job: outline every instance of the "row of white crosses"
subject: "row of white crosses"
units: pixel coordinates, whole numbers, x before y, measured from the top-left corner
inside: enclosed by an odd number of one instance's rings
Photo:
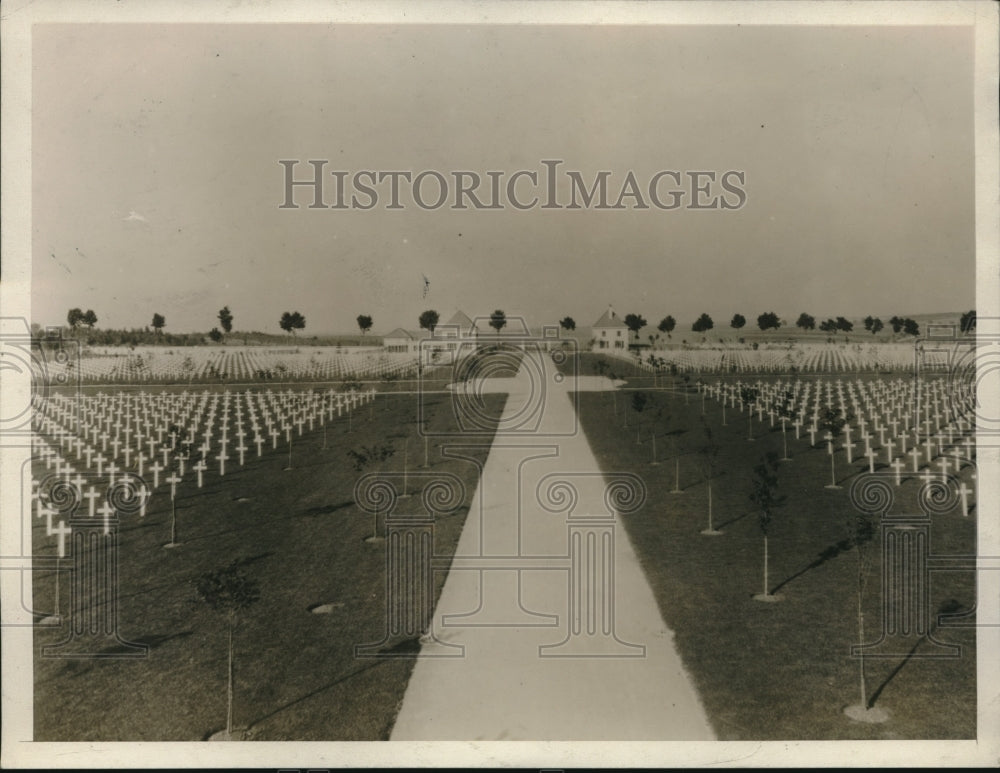
[[[234,450],[245,460],[248,420],[259,457],[269,435],[273,449],[281,436],[289,443],[293,426],[302,434],[305,428],[314,429],[317,419],[327,420],[339,416],[374,398],[374,391],[339,393],[329,390],[324,393],[286,391],[278,394],[268,390],[263,392],[220,392],[182,393],[98,395],[76,399],[58,395],[48,400],[47,405],[36,413],[38,431],[57,437],[62,445],[103,475],[106,463],[111,476],[120,468],[117,461],[143,475],[149,470],[154,476],[154,488],[159,486],[158,474],[169,465],[171,456],[179,454],[182,462],[189,457],[179,453],[182,447],[206,461],[212,457],[213,443],[220,449],[219,473],[225,475],[225,461],[233,457],[227,452]],[[229,447],[231,429],[239,444],[235,449]]]
[[[73,374],[88,382],[117,383],[150,383],[207,379],[240,382],[257,381],[262,375],[276,379],[330,380],[351,377],[361,379],[408,371],[416,368],[416,355],[384,352],[370,347],[363,351],[339,350],[329,347],[304,347],[300,350],[273,352],[251,348],[218,349],[214,348],[180,348],[175,350],[156,347],[148,349],[85,357],[68,365]]]
[[[703,372],[734,372],[744,377],[750,374],[787,373],[791,371],[818,373],[872,371],[883,369],[901,370],[913,365],[913,344],[883,344],[863,346],[853,344],[799,343],[792,347],[735,348],[731,345],[675,349],[653,349],[650,353],[666,362],[667,366],[674,364],[681,370],[691,370]],[[634,353],[619,349],[599,351],[602,356],[615,357],[638,363]],[[644,359],[639,367],[650,373],[655,369]]]
[[[42,480],[53,474],[67,484],[73,486],[80,495],[80,502],[78,506],[84,508],[89,518],[102,517],[104,524],[104,534],[109,533],[110,519],[115,510],[102,494],[103,487],[94,484],[93,476],[85,476],[68,460],[61,454],[60,449],[43,436],[35,435],[32,439],[32,454],[44,463],[46,470],[33,470],[31,478],[32,484],[31,498],[35,516],[39,520],[44,520],[46,537],[56,536],[58,540],[58,554],[60,558],[65,557],[65,539],[71,531],[61,518],[54,527],[51,519],[58,512],[44,502],[40,493],[40,485]],[[140,498],[140,515],[144,517],[150,492],[143,487],[139,492]],[[42,479],[34,473],[42,473]],[[102,501],[99,507],[97,501]]]
[[[724,412],[727,406],[744,410],[740,391],[748,385],[757,390],[757,399],[750,408],[761,422],[767,414],[772,428],[776,421],[791,421],[797,441],[803,431],[809,434],[810,446],[816,445],[824,410],[828,407],[840,408],[841,416],[853,415],[853,421],[843,425],[843,450],[849,465],[854,462],[854,450],[860,442],[865,445],[858,457],[867,461],[869,471],[874,472],[876,460],[881,458],[893,470],[896,485],[900,485],[903,471],[909,463],[915,476],[923,466],[922,481],[927,482],[933,478],[935,467],[944,482],[952,469],[957,473],[975,456],[975,423],[958,405],[952,384],[943,379],[851,381],[829,379],[822,382],[808,381],[701,384],[702,394],[720,400]],[[831,455],[835,452],[833,435],[827,431],[821,438]],[[959,489],[966,513],[969,489],[961,482]],[[778,407],[784,405],[794,418],[782,417]]]
[[[339,393],[329,390],[322,392],[237,392],[227,391],[191,393],[122,393],[84,397],[51,396],[37,399],[34,417],[37,449],[46,466],[73,483],[74,465],[107,480],[109,488],[124,471],[135,472],[145,480],[141,515],[145,514],[147,498],[163,483],[169,485],[172,505],[176,499],[178,485],[190,474],[202,488],[206,471],[214,470],[224,477],[228,461],[243,466],[252,446],[260,457],[268,441],[277,449],[279,437],[291,447],[293,431],[301,434],[374,400],[375,391]],[[83,494],[90,517],[102,514],[95,502],[98,488],[87,486]],[[47,535],[53,534],[48,524]]]

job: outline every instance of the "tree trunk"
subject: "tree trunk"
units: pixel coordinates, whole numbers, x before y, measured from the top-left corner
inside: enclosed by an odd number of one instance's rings
[[[54,616],[61,617],[60,612],[60,565],[60,560],[57,554],[55,568],[55,603]]]
[[[763,579],[764,583],[763,590],[763,594],[766,598],[769,594],[768,579],[768,539],[766,533],[764,536],[764,568]]]
[[[233,729],[233,708],[234,686],[233,651],[233,631],[235,624],[235,618],[231,615],[229,623],[228,652],[228,677],[227,700],[227,724],[226,726],[227,736],[231,737]]]
[[[408,496],[408,437],[404,443],[404,458],[403,481],[403,495],[404,497]]]
[[[711,481],[709,481],[708,490],[708,531],[714,531],[712,516],[712,490]]]
[[[859,666],[860,677],[861,705],[864,711],[868,710],[868,704],[865,673],[865,666],[864,651],[860,649]],[[860,644],[864,646],[864,617],[862,605],[862,594],[859,589],[858,600],[858,609],[859,631]]]

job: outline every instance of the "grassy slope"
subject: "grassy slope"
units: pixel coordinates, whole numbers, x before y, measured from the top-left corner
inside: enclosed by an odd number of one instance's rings
[[[707,524],[707,485],[699,479],[693,450],[703,443],[699,399],[657,395],[654,401],[673,417],[655,427],[660,466],[651,466],[651,411],[647,407],[641,445],[636,444],[635,414],[630,410],[628,430],[623,427],[623,407],[629,394],[617,395],[617,416],[609,393],[580,393],[581,424],[604,470],[635,470],[645,479],[649,497],[643,509],[623,520],[663,614],[721,739],[742,740],[925,738],[971,738],[976,734],[975,629],[941,629],[937,637],[964,647],[960,660],[928,660],[917,657],[866,661],[870,694],[878,690],[876,705],[889,709],[893,720],[883,725],[862,725],[845,719],[842,707],[858,701],[858,663],[847,655],[856,641],[855,554],[837,549],[845,534],[844,521],[850,511],[847,477],[863,466],[856,462],[849,471],[840,453],[838,475],[844,489],[826,490],[831,468],[825,450],[808,450],[808,436],[797,443],[789,433],[790,462],[782,464],[779,476],[788,501],[773,519],[770,540],[770,588],[785,597],[780,603],[762,604],[751,599],[762,587],[763,544],[757,520],[748,500],[751,468],[766,450],[781,451],[780,431],[754,422],[755,442],[748,442],[746,415],[729,408],[727,427],[721,426],[721,409],[709,401],[706,414],[722,450],[713,492],[714,526],[726,533],[713,538],[699,533]],[[962,518],[958,511],[933,519],[932,551],[945,555],[975,551],[975,518]],[[932,575],[932,608],[970,609],[976,596],[971,572],[940,572]],[[880,627],[879,574],[875,564],[866,601],[867,641],[874,640]],[[895,512],[917,512],[914,481],[904,481]],[[674,495],[674,455],[679,453],[682,494]]]
[[[243,470],[233,463],[224,478],[206,473],[205,487],[198,491],[189,472],[178,499],[178,539],[184,546],[169,551],[161,548],[170,536],[169,495],[161,485],[143,521],[131,516],[121,528],[119,630],[124,639],[151,644],[147,660],[35,660],[35,740],[199,740],[226,723],[226,628],[220,616],[194,601],[190,580],[239,556],[252,559],[247,571],[261,582],[262,598],[241,621],[236,634],[236,726],[251,726],[254,740],[380,740],[388,737],[412,668],[412,659],[354,659],[354,645],[380,641],[385,627],[385,545],[362,542],[372,531],[374,519],[353,504],[353,487],[358,476],[345,457],[348,448],[390,441],[398,452],[386,469],[401,469],[404,438],[409,438],[410,469],[422,461],[423,440],[417,436],[415,395],[379,395],[372,419],[367,407],[360,409],[350,435],[344,419],[330,429],[326,451],[321,428],[293,441],[293,471],[283,471],[288,459],[282,445],[258,459],[252,450]],[[457,514],[439,518],[435,526],[435,553],[453,554],[477,480],[474,465],[451,460],[436,461],[432,440],[430,470],[454,472],[464,480],[469,496]],[[34,582],[36,608],[50,610],[53,591],[52,573],[38,572]],[[454,422],[444,396],[433,396],[435,432]],[[33,533],[39,554],[52,553],[54,540],[45,536],[43,523]],[[61,640],[58,631],[38,629],[35,637],[37,647]],[[310,614],[306,607],[320,602],[339,605],[331,615]],[[498,416],[504,395],[486,395],[486,405]],[[418,497],[400,501],[400,508],[420,508]],[[67,582],[62,583],[62,609],[68,609]],[[438,595],[446,574],[435,576]]]

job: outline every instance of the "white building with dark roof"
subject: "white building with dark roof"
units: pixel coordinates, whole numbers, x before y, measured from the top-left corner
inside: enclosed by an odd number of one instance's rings
[[[443,342],[441,350],[450,351],[455,351],[459,341],[465,344],[474,344],[478,341],[479,331],[477,324],[462,311],[458,310],[448,321],[435,327],[432,338]]]
[[[629,330],[623,319],[617,315],[611,305],[592,326],[592,333],[594,338],[593,351],[605,350],[620,350],[625,353],[628,349]]]
[[[420,337],[402,328],[398,328],[383,336],[383,348],[386,352],[393,353],[408,353],[416,351],[419,343]]]

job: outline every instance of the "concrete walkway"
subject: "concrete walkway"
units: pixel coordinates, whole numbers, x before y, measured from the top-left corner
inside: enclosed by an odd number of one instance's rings
[[[395,740],[714,740],[714,736],[620,520],[615,526],[604,501],[605,480],[582,432],[577,426],[571,389],[614,388],[606,378],[587,377],[577,382],[557,380],[551,371],[544,375],[546,394],[535,432],[500,433],[494,438],[434,617],[432,635],[421,651],[390,739]],[[539,401],[540,371],[525,359],[515,379],[494,379],[477,391],[510,391],[500,427],[512,431]],[[558,479],[567,481],[576,491],[575,516],[597,516],[596,526],[576,531],[576,562],[572,561],[567,513],[559,490],[547,487]],[[474,440],[443,444],[442,453],[458,457]]]

